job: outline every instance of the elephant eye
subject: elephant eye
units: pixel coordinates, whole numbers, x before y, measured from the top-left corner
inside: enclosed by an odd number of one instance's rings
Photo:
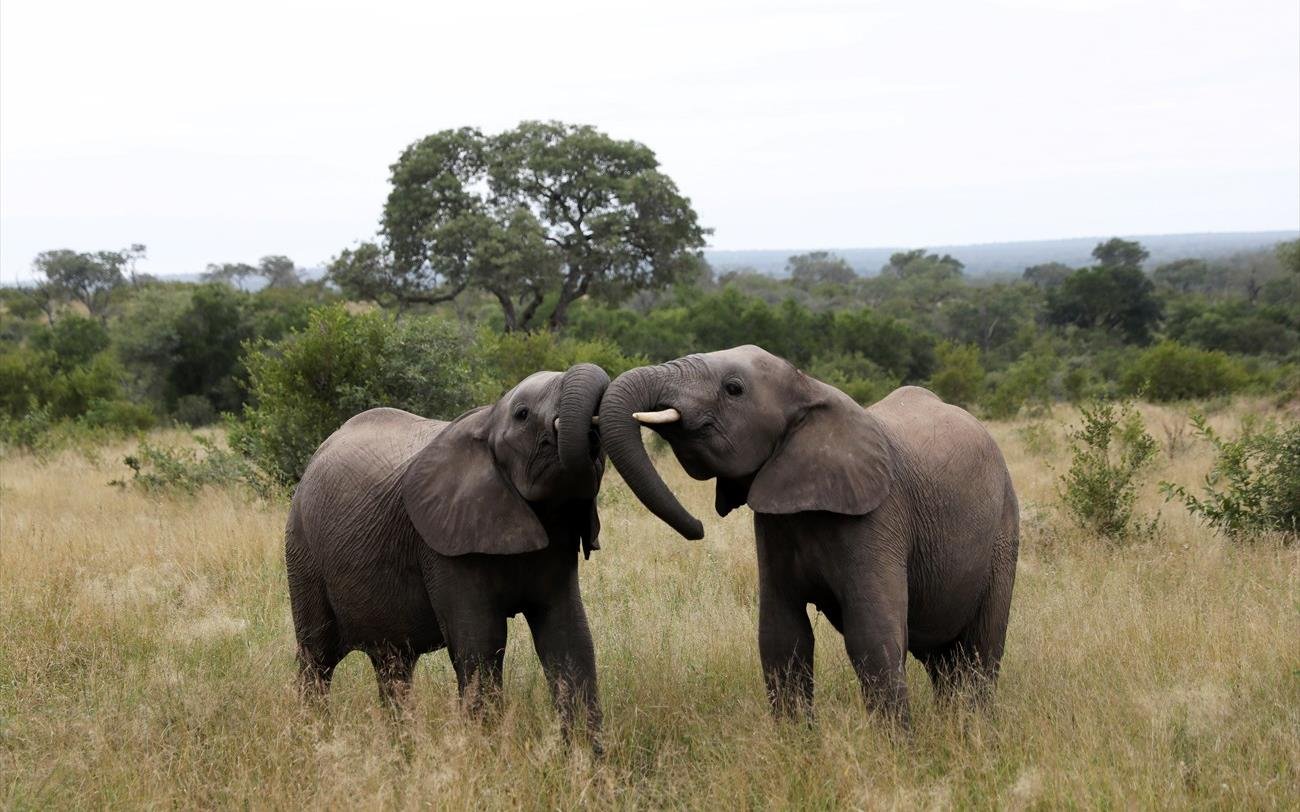
[[[734,397],[737,397],[743,394],[744,388],[740,381],[732,379],[734,380],[729,380],[724,384],[724,388],[727,394]]]
[[[515,409],[514,416],[515,420],[522,422],[528,418],[529,414],[529,409],[525,406],[520,406]]]

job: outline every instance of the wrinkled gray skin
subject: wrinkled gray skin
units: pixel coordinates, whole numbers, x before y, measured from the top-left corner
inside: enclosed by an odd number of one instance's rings
[[[759,648],[768,692],[777,715],[812,713],[814,637],[805,607],[811,603],[840,631],[868,704],[907,724],[909,711],[903,664],[909,650],[925,665],[939,696],[949,697],[962,688],[979,701],[991,694],[1003,651],[1018,549],[1018,504],[1005,462],[993,439],[974,417],[919,387],[902,387],[867,409],[760,348],[745,346],[628,371],[609,385],[600,409],[601,434],[611,460],[644,505],[688,538],[702,538],[702,528],[666,487],[647,458],[633,413],[677,409],[679,420],[650,426],[667,440],[684,469],[695,479],[717,478],[716,509],[721,516],[747,502],[754,512],[759,578]]]
[[[336,664],[351,650],[365,651],[376,668],[381,694],[388,703],[404,699],[419,655],[447,646],[462,698],[474,713],[500,691],[507,618],[523,612],[567,733],[576,714],[583,710],[595,743],[600,723],[593,645],[579,590],[578,553],[596,549],[599,525],[595,504],[605,462],[591,419],[609,377],[598,367],[583,363],[564,373],[540,372],[528,377],[494,405],[475,409],[450,422],[430,420],[396,409],[372,409],[349,420],[317,449],[294,495],[286,532],[286,562],[302,684],[307,693],[324,694]]]

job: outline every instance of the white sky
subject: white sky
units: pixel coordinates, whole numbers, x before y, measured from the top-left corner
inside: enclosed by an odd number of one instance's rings
[[[440,129],[473,124],[494,132],[531,117],[584,123],[648,144],[697,209],[717,248],[803,248],[960,243],[1093,235],[1300,228],[1300,4],[1295,0],[991,2],[770,3],[478,2],[76,2],[4,0],[0,5],[0,280],[28,277],[31,257],[46,248],[107,249],[145,242],[151,258],[141,269],[160,274],[198,271],[212,261],[248,261],[277,252],[314,266],[375,231],[387,185],[387,167],[408,142]]]

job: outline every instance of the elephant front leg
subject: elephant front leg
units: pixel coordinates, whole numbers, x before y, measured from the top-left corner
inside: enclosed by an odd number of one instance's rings
[[[533,635],[535,648],[547,679],[566,740],[572,739],[575,722],[584,714],[586,730],[593,750],[598,755],[604,753],[600,735],[602,719],[598,690],[594,647],[584,608],[575,583],[572,592],[551,605],[525,613]]]
[[[462,704],[472,717],[482,718],[488,708],[495,707],[501,696],[505,647],[507,642],[506,619],[501,615],[482,610],[457,619],[447,624],[446,635],[449,653],[456,675]]]
[[[843,609],[843,633],[847,653],[858,677],[865,702],[870,710],[882,713],[905,728],[910,727],[910,715],[905,673],[905,661],[907,648],[906,595],[892,597],[888,591],[874,592],[870,599],[860,600]]]
[[[767,691],[774,715],[779,718],[797,718],[812,719],[814,692],[814,638],[805,603],[785,595],[773,588],[762,588],[760,592],[759,623],[759,650]]]

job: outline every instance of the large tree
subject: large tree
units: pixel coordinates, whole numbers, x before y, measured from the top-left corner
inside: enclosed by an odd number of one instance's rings
[[[404,304],[445,302],[471,287],[490,293],[501,305],[506,331],[537,327],[549,304],[548,325],[553,328],[564,325],[572,302],[590,293],[614,300],[636,290],[662,288],[695,270],[707,231],[700,227],[689,202],[660,170],[653,152],[637,142],[616,140],[590,127],[551,122],[524,122],[512,130],[489,137],[472,128],[441,131],[410,145],[391,168],[392,189],[384,209],[381,240],[346,251],[331,264],[330,277],[348,293]]]
[[[1162,315],[1162,308],[1154,293],[1154,284],[1140,269],[1129,267],[1102,267],[1079,269],[1048,293],[1046,314],[1048,322],[1059,325],[1073,325],[1087,329],[1100,328],[1119,331],[1129,343],[1147,344]]]
[[[821,284],[849,284],[857,279],[857,275],[851,266],[841,256],[825,251],[816,251],[792,256],[787,259],[786,269],[795,285],[806,288]]]
[[[67,249],[44,251],[36,257],[33,263],[35,270],[44,276],[49,284],[47,290],[65,298],[81,302],[90,314],[102,320],[106,318],[111,295],[114,289],[125,283],[123,268],[128,261],[123,252],[105,251],[80,253]]]
[[[1145,261],[1149,258],[1150,254],[1139,242],[1124,240],[1120,238],[1112,238],[1107,241],[1096,245],[1091,254],[1100,266],[1108,268],[1117,268],[1140,269]]]

